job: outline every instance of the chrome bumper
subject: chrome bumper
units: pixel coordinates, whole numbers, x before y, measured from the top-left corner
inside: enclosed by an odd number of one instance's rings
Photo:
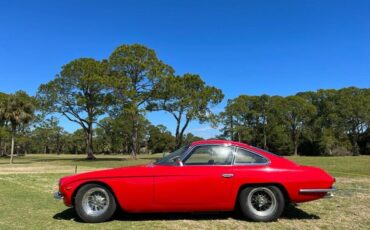
[[[57,200],[62,200],[63,199],[63,195],[59,192],[55,192],[54,194],[54,198]]]
[[[302,193],[326,193],[325,198],[330,198],[334,196],[333,193],[334,192],[338,190],[334,187],[327,189],[300,189],[299,192]]]

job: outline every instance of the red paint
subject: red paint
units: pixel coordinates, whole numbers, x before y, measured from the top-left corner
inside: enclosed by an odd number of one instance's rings
[[[235,165],[221,166],[215,165],[193,166],[165,166],[152,164],[97,171],[68,176],[61,179],[60,184],[60,191],[64,197],[64,202],[68,207],[73,205],[72,198],[79,187],[85,183],[96,182],[105,184],[112,190],[122,209],[128,212],[171,212],[206,211],[233,211],[240,187],[256,184],[275,184],[285,189],[290,201],[296,203],[309,201],[322,198],[326,193],[317,193],[303,194],[298,191],[302,189],[327,189],[332,187],[335,179],[321,169],[307,166],[301,166],[287,159],[263,151],[242,143],[217,140],[193,142],[192,146],[212,144],[221,145],[231,145],[244,148],[262,155],[271,161],[266,165]],[[233,178],[223,178],[221,174],[234,174]]]

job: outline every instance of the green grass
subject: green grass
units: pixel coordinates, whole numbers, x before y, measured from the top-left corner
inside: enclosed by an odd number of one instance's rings
[[[98,224],[88,224],[79,222],[73,210],[66,207],[60,202],[53,199],[52,194],[56,189],[56,184],[59,178],[65,175],[72,174],[76,165],[80,171],[147,163],[162,155],[142,155],[139,160],[132,160],[128,157],[119,155],[111,156],[99,156],[97,161],[86,161],[83,156],[59,155],[30,155],[15,159],[16,165],[8,166],[8,159],[0,158],[0,229],[155,229],[264,229],[268,228],[279,229],[370,229],[370,215],[368,211],[370,207],[370,156],[352,157],[297,157],[289,158],[301,164],[320,166],[338,178],[336,185],[339,189],[334,199],[325,199],[302,204],[297,207],[289,206],[284,214],[277,222],[269,223],[254,223],[245,221],[237,214],[232,213],[180,214],[139,214],[131,215],[122,213],[110,222]]]
[[[300,157],[289,157],[289,159],[294,161],[300,164],[306,165],[310,165],[320,167],[324,169],[334,176],[351,176],[370,177],[370,156],[342,157],[304,157],[298,156]]]

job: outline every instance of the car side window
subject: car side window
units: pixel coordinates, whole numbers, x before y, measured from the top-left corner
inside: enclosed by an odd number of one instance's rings
[[[257,154],[251,152],[244,149],[238,148],[235,160],[235,164],[259,164],[268,163],[268,160],[265,158]]]
[[[232,163],[233,157],[233,152],[234,148],[229,146],[215,145],[207,145],[205,146],[200,146],[195,148],[185,160],[184,158],[184,165],[229,165]]]

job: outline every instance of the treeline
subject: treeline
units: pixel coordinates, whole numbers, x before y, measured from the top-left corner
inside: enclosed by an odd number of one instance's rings
[[[83,130],[79,129],[72,133],[67,132],[59,124],[59,119],[52,117],[45,118],[41,116],[35,116],[34,120],[27,124],[23,124],[17,128],[15,150],[15,155],[22,155],[30,153],[53,154],[86,154],[86,149],[85,135]],[[130,141],[131,129],[128,117],[123,116],[113,119],[109,117],[102,119],[94,129],[93,144],[94,153],[103,154],[126,154],[130,152]],[[166,127],[162,125],[155,126],[142,116],[139,128],[138,140],[140,148],[139,153],[158,153],[169,152],[176,148],[176,139]],[[2,127],[0,138],[1,152],[0,156],[5,156],[10,155],[11,149],[11,131],[10,127]],[[202,139],[189,133],[183,136],[184,145],[200,139]]]
[[[349,155],[370,154],[369,142],[370,138],[370,89],[362,89],[351,87],[338,90],[319,90],[315,92],[303,92],[293,96],[284,97],[263,95],[259,96],[252,96],[242,95],[228,102],[224,112],[220,115],[223,133],[219,138],[227,138],[252,144],[279,154],[328,155]]]
[[[124,45],[117,47],[109,57],[101,61],[90,58],[81,58],[72,61],[63,66],[60,72],[53,80],[40,86],[36,96],[21,100],[14,105],[13,100],[21,98],[17,95],[26,93],[20,92],[13,95],[3,95],[0,105],[0,113],[2,134],[0,148],[3,155],[7,155],[9,143],[3,140],[7,136],[6,132],[12,130],[10,149],[10,156],[15,152],[33,152],[42,149],[46,152],[51,150],[59,152],[65,151],[76,153],[82,151],[86,153],[88,159],[95,159],[94,152],[123,152],[130,153],[134,159],[144,145],[152,151],[165,151],[179,147],[187,141],[197,138],[190,135],[184,135],[190,121],[197,120],[204,122],[214,121],[217,117],[211,112],[211,107],[221,102],[224,96],[221,90],[206,84],[199,75],[194,74],[176,75],[174,69],[158,58],[154,50],[138,44]],[[166,111],[172,116],[176,125],[175,137],[168,137],[169,132],[162,127],[154,127],[145,119],[145,114],[151,111]],[[56,114],[61,115],[70,121],[79,125],[80,129],[72,134],[65,134],[62,128],[54,121],[49,121],[45,118]],[[153,142],[153,134],[161,133],[161,138],[166,140],[166,148],[160,148],[158,143]],[[14,136],[19,135],[16,146],[14,146]],[[26,104],[28,109],[21,107],[21,103]],[[49,147],[55,143],[59,146],[53,148]],[[23,119],[25,113],[31,118]],[[52,136],[49,132],[57,132]],[[55,141],[49,139],[56,137]],[[62,145],[64,136],[64,143],[70,143]],[[32,119],[34,124],[30,123]]]
[[[208,122],[215,126],[220,126],[222,134],[216,138],[229,139],[245,142],[280,154],[329,155],[348,155],[369,154],[370,89],[346,88],[339,90],[323,90],[300,93],[294,96],[284,97],[263,95],[259,96],[242,95],[228,102],[223,112],[216,114],[212,113],[212,107],[220,103],[225,98],[221,90],[205,83],[199,75],[193,74],[176,75],[173,68],[158,58],[155,51],[142,45],[135,44],[118,46],[109,57],[101,61],[90,58],[82,58],[71,61],[62,67],[60,73],[49,82],[40,86],[37,93],[33,98],[20,90],[14,94],[0,94],[0,155],[8,155],[30,153],[86,153],[89,159],[95,159],[94,153],[130,153],[134,159],[139,152],[153,153],[170,151],[200,138],[185,133],[190,121]],[[153,111],[164,111],[171,115],[176,128],[173,136],[163,125],[154,126],[146,118],[146,114]],[[61,116],[81,127],[73,133],[68,133],[58,123]]]

